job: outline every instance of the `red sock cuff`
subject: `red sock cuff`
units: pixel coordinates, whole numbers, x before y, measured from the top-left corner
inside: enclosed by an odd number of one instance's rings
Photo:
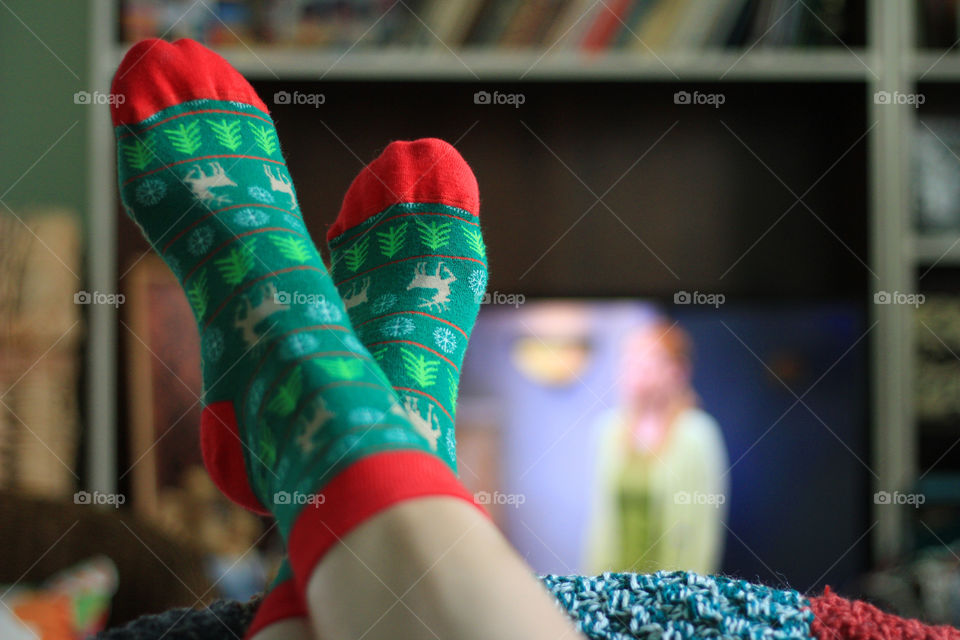
[[[290,579],[279,584],[267,594],[261,602],[254,617],[245,634],[245,640],[249,640],[266,627],[281,621],[292,618],[305,618],[309,616],[306,605],[294,581]]]
[[[383,510],[400,502],[418,497],[445,496],[460,498],[475,506],[487,516],[486,511],[474,502],[473,496],[466,490],[446,464],[434,455],[419,451],[404,450],[378,453],[359,460],[340,473],[322,489],[323,502],[307,505],[295,522],[288,541],[289,559],[300,590],[305,593],[306,584],[315,566],[332,546],[356,527]]]

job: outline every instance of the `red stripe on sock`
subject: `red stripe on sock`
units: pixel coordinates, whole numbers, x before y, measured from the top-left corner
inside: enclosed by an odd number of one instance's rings
[[[225,248],[233,244],[238,240],[242,238],[270,231],[281,231],[290,233],[302,238],[306,237],[296,231],[282,227],[266,227],[239,234],[235,234],[233,238],[223,243],[214,249],[207,253],[205,257],[191,269],[189,273],[183,278],[184,284],[193,276],[195,272],[221,251]]]
[[[292,618],[308,618],[308,611],[305,602],[297,588],[294,580],[290,579],[278,584],[275,588],[265,595],[258,608],[254,618],[247,629],[244,639],[249,640],[267,626]]]
[[[453,416],[443,406],[438,399],[427,393],[417,389],[398,386],[394,386],[393,389],[399,391],[409,392],[421,395],[433,401],[448,417],[452,421],[454,420]]]
[[[274,123],[267,117],[245,112],[222,109],[202,109],[173,115],[140,130],[138,132],[128,131],[119,135],[117,139],[122,140],[128,137],[141,135],[154,128],[181,117],[193,115],[210,114],[228,114],[245,116],[257,119],[274,126]],[[128,128],[134,125],[126,125]]]
[[[394,315],[405,314],[412,314],[421,315],[438,321],[450,326],[460,332],[464,337],[470,339],[467,333],[457,325],[444,319],[424,312],[412,310],[407,311],[402,311],[392,312],[376,316],[356,325],[355,328],[362,326],[370,322]]]
[[[216,154],[177,161],[128,178],[123,183],[124,186],[138,179],[169,168],[183,164],[190,163],[194,163],[212,159],[232,158],[257,160],[282,165],[286,164],[281,161],[255,156],[239,154]]]
[[[487,512],[477,504],[446,464],[434,455],[415,450],[403,450],[377,453],[360,459],[343,470],[322,488],[323,503],[307,505],[295,522],[289,538],[289,557],[299,589],[303,593],[313,570],[329,549],[355,528],[376,514],[403,501],[422,497],[445,496],[462,499],[473,505],[489,518]]]
[[[191,230],[211,217],[232,209],[255,207],[268,208],[275,209],[287,213],[296,217],[302,221],[302,216],[296,212],[290,211],[281,207],[259,203],[249,203],[247,204],[238,204],[211,211],[195,221],[179,232],[169,241],[164,246],[161,250],[161,255],[165,254],[174,243]]]
[[[305,270],[310,270],[325,274],[325,270],[309,265],[298,265],[269,273],[247,282],[240,287],[232,291],[231,295],[226,298],[209,317],[202,327],[205,331],[229,303],[233,299],[242,292],[247,290],[256,284],[266,279],[294,271]]]
[[[401,340],[387,340],[368,344],[368,349],[373,346],[385,344],[390,344],[394,343],[401,344],[408,344],[422,348],[441,358],[451,365],[455,370],[459,372],[459,367],[448,358],[442,354],[424,345],[413,341]]]
[[[332,248],[338,245],[363,235],[388,222],[400,218],[410,216],[422,216],[426,215],[435,216],[442,216],[456,219],[474,226],[479,226],[479,217],[474,215],[475,221],[451,214],[439,212],[409,212],[407,213],[402,213],[391,216],[379,221],[363,231],[357,233],[347,238],[345,232],[338,237],[333,239],[329,243]],[[424,204],[434,204],[432,203],[421,203]]]
[[[470,257],[433,254],[427,254],[403,258],[387,262],[349,277],[334,284],[339,287],[342,284],[378,269],[394,264],[409,260],[413,260],[427,258],[441,258],[455,260],[462,260],[475,262],[484,266],[487,265],[482,260]]]

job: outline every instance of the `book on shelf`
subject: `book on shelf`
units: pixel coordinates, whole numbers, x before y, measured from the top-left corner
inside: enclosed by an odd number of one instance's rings
[[[347,0],[221,0],[198,4],[185,0],[121,0],[121,27],[126,42],[159,35],[168,38],[190,37],[215,46],[256,45],[334,50],[390,48],[431,49],[486,49],[567,50],[591,52],[697,50],[730,47],[790,47],[844,43],[844,34],[858,30],[850,24],[863,20],[858,7],[864,0],[807,0],[806,4],[782,0],[533,0]]]

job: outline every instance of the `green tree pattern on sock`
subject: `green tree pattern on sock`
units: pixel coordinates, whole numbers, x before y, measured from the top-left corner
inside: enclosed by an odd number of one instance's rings
[[[388,259],[393,258],[400,250],[403,244],[407,227],[407,223],[404,222],[393,226],[387,230],[377,232],[379,240],[379,245],[381,253]]]
[[[351,272],[357,272],[363,265],[366,260],[368,254],[369,236],[364,236],[345,251],[344,255],[347,267]]]
[[[143,171],[155,158],[154,148],[156,143],[156,139],[154,133],[148,133],[140,139],[135,139],[131,142],[121,144],[125,160],[131,168]]]
[[[240,122],[236,120],[221,119],[220,121],[206,120],[213,131],[215,137],[220,144],[232,151],[237,151],[240,147],[242,143],[242,137],[240,133]]]
[[[313,256],[305,239],[284,235],[271,235],[270,240],[285,258],[298,262],[306,262]]]
[[[420,235],[422,243],[432,251],[437,251],[448,244],[452,225],[452,223],[448,222],[435,221],[431,222],[418,218],[416,221],[420,229]]]
[[[454,376],[452,372],[448,372],[448,393],[451,410],[456,408],[458,392],[458,379]]]
[[[401,348],[402,358],[408,376],[413,380],[415,384],[422,388],[427,388],[435,385],[440,362],[432,358],[428,358],[423,354],[416,353],[406,348]]]
[[[485,246],[483,242],[482,235],[479,229],[469,229],[463,228],[466,245],[478,256],[482,259],[486,259]]]
[[[349,380],[357,379],[362,376],[364,367],[363,361],[357,359],[339,358],[330,358],[332,359],[315,360],[316,364],[326,371],[328,375],[338,379]]]
[[[292,413],[298,403],[302,389],[302,373],[300,367],[296,366],[284,382],[278,385],[273,397],[267,406],[267,410],[279,416],[285,417]]]
[[[188,299],[198,318],[202,320],[206,315],[208,300],[207,273],[205,269],[201,269],[196,275],[187,290]]]
[[[268,467],[272,467],[276,460],[276,444],[272,432],[268,430],[262,430],[258,439],[258,456],[261,462]]]
[[[170,141],[172,147],[183,155],[190,155],[197,151],[202,145],[202,140],[201,133],[198,121],[194,120],[187,124],[181,123],[175,128],[162,130]]]
[[[256,239],[251,239],[245,242],[241,242],[238,247],[231,248],[227,255],[214,261],[224,281],[231,286],[235,286],[241,283],[253,267],[256,259],[254,252]]]
[[[268,156],[276,152],[278,148],[276,133],[273,127],[261,126],[249,123],[249,127],[254,137],[257,146]]]

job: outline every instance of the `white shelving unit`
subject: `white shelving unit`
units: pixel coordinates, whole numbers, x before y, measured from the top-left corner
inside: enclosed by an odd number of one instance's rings
[[[319,52],[277,48],[249,49],[236,45],[219,52],[249,79],[341,80],[346,79],[374,80],[383,79],[483,81],[492,80],[613,80],[682,81],[865,80],[870,72],[866,63],[867,52],[863,50],[829,49],[805,51],[757,49],[746,52],[719,50],[691,52],[666,52],[655,56],[619,51],[598,55],[562,50],[548,52],[469,49],[456,52],[441,48],[412,50],[394,48],[375,51]],[[127,47],[117,47],[107,69],[113,70],[123,57]]]
[[[472,81],[587,80],[702,82],[846,81],[864,83],[864,98],[870,124],[876,123],[869,133],[870,209],[869,213],[870,267],[878,276],[876,290],[914,291],[917,285],[915,266],[936,263],[960,264],[960,244],[955,236],[915,237],[910,226],[910,136],[918,117],[915,109],[906,105],[875,104],[876,91],[914,92],[918,81],[960,82],[960,55],[916,51],[914,4],[892,0],[868,0],[868,47],[854,51],[841,46],[803,50],[704,51],[647,55],[617,52],[595,56],[565,51],[541,52],[451,51],[447,49],[323,52],[235,47],[220,52],[249,78],[289,80],[350,79],[375,80],[420,79]],[[872,361],[872,439],[871,466],[877,474],[876,490],[909,487],[917,472],[916,431],[911,393],[913,362],[911,317],[906,306],[872,305]],[[111,492],[116,481],[116,415],[115,410],[117,321],[115,309],[105,305],[91,306],[89,342],[89,488]],[[117,205],[114,181],[114,149],[106,110],[91,110],[89,161],[101,170],[91,172],[88,239],[90,288],[112,290],[117,277],[114,250]],[[126,49],[110,41],[117,23],[112,0],[93,1],[92,89],[107,91],[113,73]],[[878,506],[872,514],[878,523],[873,551],[876,561],[894,556],[900,548],[903,531],[902,512],[891,506]]]

